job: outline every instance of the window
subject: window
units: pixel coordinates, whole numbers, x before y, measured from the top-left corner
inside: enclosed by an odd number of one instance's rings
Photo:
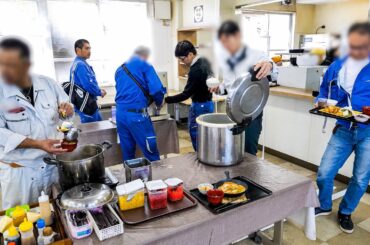
[[[289,13],[260,13],[256,12],[254,13],[245,13],[242,19],[243,37],[245,42],[250,46],[257,49],[262,50],[266,52],[271,56],[277,53],[285,52],[292,48],[293,42],[293,19],[294,15]]]

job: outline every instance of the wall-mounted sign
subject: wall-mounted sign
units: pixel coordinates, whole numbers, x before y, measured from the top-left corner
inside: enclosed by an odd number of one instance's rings
[[[194,6],[194,23],[199,23],[203,22],[204,13],[203,10],[203,5],[198,5],[200,6]]]

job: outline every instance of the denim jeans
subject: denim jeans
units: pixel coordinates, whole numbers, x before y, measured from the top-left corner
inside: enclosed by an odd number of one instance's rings
[[[344,164],[353,151],[355,153],[355,157],[352,176],[349,183],[347,190],[339,206],[339,211],[343,214],[349,215],[354,211],[367,188],[370,178],[370,127],[364,128],[360,128],[358,127],[350,129],[340,126],[333,134],[328,144],[325,152],[322,158],[320,166],[318,171],[317,184],[319,188],[319,195],[320,205],[322,209],[327,210],[332,208],[332,195],[334,183],[334,178],[340,169]]]
[[[245,147],[244,151],[253,155],[257,155],[258,149],[258,143],[259,139],[262,129],[263,113],[261,113],[256,119],[251,122],[245,130]]]
[[[202,103],[198,102],[199,103],[193,102],[192,104],[189,111],[188,124],[189,132],[194,150],[197,151],[197,132],[198,126],[196,122],[196,118],[201,115],[214,112],[214,103],[211,101],[210,101]]]

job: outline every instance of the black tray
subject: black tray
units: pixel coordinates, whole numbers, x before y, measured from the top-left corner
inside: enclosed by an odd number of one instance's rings
[[[237,180],[247,183],[248,187],[248,188],[245,194],[247,198],[247,202],[235,203],[221,204],[217,206],[214,206],[210,205],[207,199],[207,196],[200,193],[198,189],[196,189],[190,190],[190,193],[204,206],[213,213],[218,214],[229,210],[252,202],[257,200],[268,196],[272,194],[273,193],[269,190],[250,180],[245,177],[241,176],[237,177],[231,178]]]
[[[327,113],[319,111],[323,108],[314,108],[309,111],[309,113],[316,115],[327,117],[331,118],[338,119],[354,123],[361,124],[370,124],[370,120],[367,120],[369,121],[363,123],[357,122],[353,116],[345,118],[346,117],[342,117]]]

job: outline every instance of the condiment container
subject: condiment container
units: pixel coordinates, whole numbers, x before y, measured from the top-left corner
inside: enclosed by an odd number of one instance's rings
[[[30,222],[25,218],[23,222],[19,225],[19,229],[21,234],[21,244],[24,245],[36,245],[36,240],[34,236],[33,229],[33,224]]]
[[[44,193],[42,190],[41,195],[38,199],[40,210],[41,218],[45,220],[45,223],[47,226],[52,224],[53,222],[52,218],[52,214],[49,200],[49,196]]]
[[[26,217],[26,211],[22,208],[18,206],[17,206],[13,212],[12,211],[13,224],[16,228],[17,227],[23,222]]]
[[[150,181],[146,183],[146,187],[148,191],[149,207],[153,210],[159,209],[168,207],[167,206],[167,185],[161,180],[153,180],[155,181]]]
[[[56,234],[52,229],[51,227],[46,227],[43,231],[43,241],[45,245],[48,245],[53,243],[54,241],[54,237]]]
[[[8,244],[12,242],[16,245],[21,245],[21,239],[19,234],[17,230],[14,226],[11,226],[7,231],[5,235],[6,237],[6,241]]]
[[[128,210],[137,208],[145,206],[144,205],[145,200],[144,191],[144,184],[142,180],[141,179],[137,179],[137,180],[121,185],[117,186],[116,189],[117,193],[119,197],[119,206],[121,211]]]
[[[183,182],[181,179],[177,178],[170,178],[165,180],[165,184],[167,184],[168,188],[167,190],[168,194],[168,200],[173,202],[182,200],[184,196],[183,187]]]
[[[38,230],[37,244],[40,245],[44,245],[43,234],[43,230],[45,229],[46,223],[45,225],[45,220],[41,218],[37,220],[36,226]]]

